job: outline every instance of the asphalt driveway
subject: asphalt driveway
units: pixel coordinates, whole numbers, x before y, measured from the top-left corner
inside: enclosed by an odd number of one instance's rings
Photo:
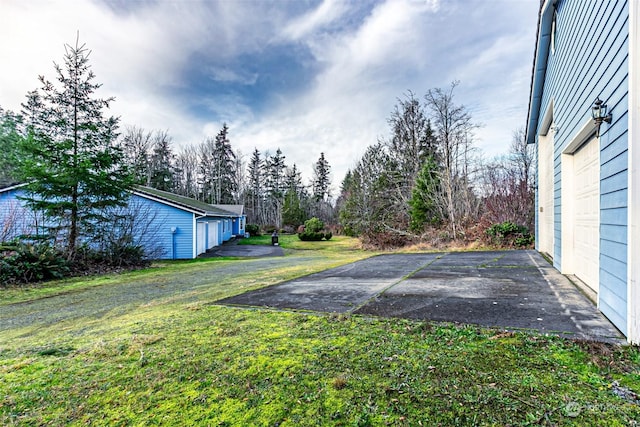
[[[380,255],[361,261],[218,301],[222,304],[382,316],[473,324],[510,329],[530,329],[572,337],[610,341],[622,339],[622,335],[570,281],[556,270],[536,251],[495,251],[491,252],[466,252]]]

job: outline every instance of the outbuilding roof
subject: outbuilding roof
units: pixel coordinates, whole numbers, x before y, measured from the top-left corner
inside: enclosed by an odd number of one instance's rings
[[[202,202],[195,199],[148,187],[138,185],[133,188],[134,194],[163,203],[172,205],[197,214],[205,216],[234,217],[241,215],[236,212],[238,206],[243,208],[242,205],[213,205]]]
[[[203,216],[228,217],[236,217],[244,215],[244,205],[212,205],[191,198],[144,186],[136,185],[132,190],[133,194],[162,203],[171,205],[190,212]],[[23,183],[0,188],[0,193],[6,192],[26,186],[26,183]]]

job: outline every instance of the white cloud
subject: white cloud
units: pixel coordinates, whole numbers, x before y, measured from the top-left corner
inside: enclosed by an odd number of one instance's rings
[[[344,2],[336,0],[324,0],[318,7],[299,17],[288,24],[284,29],[282,35],[293,40],[298,40],[312,35],[333,22],[345,13],[347,5]]]
[[[251,85],[255,84],[258,78],[258,73],[248,73],[241,70],[237,71],[226,67],[221,67],[213,66],[209,68],[209,74],[213,80],[221,82],[238,83],[244,85]]]
[[[37,74],[53,77],[52,61],[62,62],[65,43],[75,43],[76,32],[92,51],[91,61],[99,83],[104,83],[101,96],[116,96],[111,113],[122,116],[122,123],[150,129],[168,129],[176,144],[198,143],[208,135],[215,135],[225,120],[229,125],[232,144],[249,155],[255,146],[264,153],[280,147],[290,163],[296,163],[308,179],[312,165],[323,151],[333,169],[335,187],[368,146],[388,134],[387,118],[398,98],[411,89],[420,97],[428,88],[446,86],[454,79],[462,80],[455,98],[470,108],[476,120],[486,124],[477,134],[480,145],[490,153],[508,145],[513,130],[525,121],[538,0],[471,0],[393,0],[370,3],[326,0],[313,9],[300,2],[256,1],[122,2],[120,10],[95,0],[1,0],[0,9],[0,59],[0,107],[18,111],[27,91],[38,87]],[[263,70],[238,67],[238,58],[268,58],[273,47],[297,49],[308,52],[309,69],[318,70],[296,90],[264,94],[262,109],[256,109],[240,92],[210,93],[206,89],[194,90],[193,71],[214,81],[250,88],[258,83]]]

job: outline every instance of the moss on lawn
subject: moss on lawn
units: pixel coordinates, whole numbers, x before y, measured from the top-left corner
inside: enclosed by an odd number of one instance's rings
[[[569,425],[628,426],[640,419],[637,394],[640,390],[640,355],[638,348],[569,340],[523,332],[513,333],[467,326],[343,315],[327,315],[216,306],[216,299],[366,256],[362,253],[315,251],[286,268],[224,276],[220,268],[217,278],[201,285],[186,298],[156,299],[131,310],[113,310],[100,317],[90,316],[32,327],[12,328],[0,332],[0,425],[116,425],[307,426],[311,425],[362,426]],[[169,264],[166,268],[95,280],[117,291],[133,281],[156,281],[166,284],[195,279],[214,264],[198,263]],[[256,265],[227,261],[229,268]]]

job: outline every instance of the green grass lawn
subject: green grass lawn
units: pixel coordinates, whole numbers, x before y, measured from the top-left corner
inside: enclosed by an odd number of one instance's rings
[[[11,290],[11,301],[39,300],[46,303],[52,295],[100,286],[120,292],[127,284],[142,281],[169,283],[213,271],[208,283],[187,302],[170,299],[155,300],[134,310],[115,311],[99,318],[90,316],[36,328],[0,330],[0,425],[150,425],[273,426],[342,425],[346,426],[521,425],[595,425],[628,426],[640,419],[640,409],[633,393],[640,392],[640,355],[637,348],[575,342],[531,333],[508,333],[474,327],[355,316],[286,312],[218,306],[214,300],[371,255],[357,250],[350,238],[319,242],[289,242],[281,236],[291,267],[252,273],[253,261],[229,260],[165,263],[160,267],[121,275],[49,284],[49,293]],[[247,271],[226,278],[222,272],[245,265]],[[306,250],[293,247],[303,243]]]

